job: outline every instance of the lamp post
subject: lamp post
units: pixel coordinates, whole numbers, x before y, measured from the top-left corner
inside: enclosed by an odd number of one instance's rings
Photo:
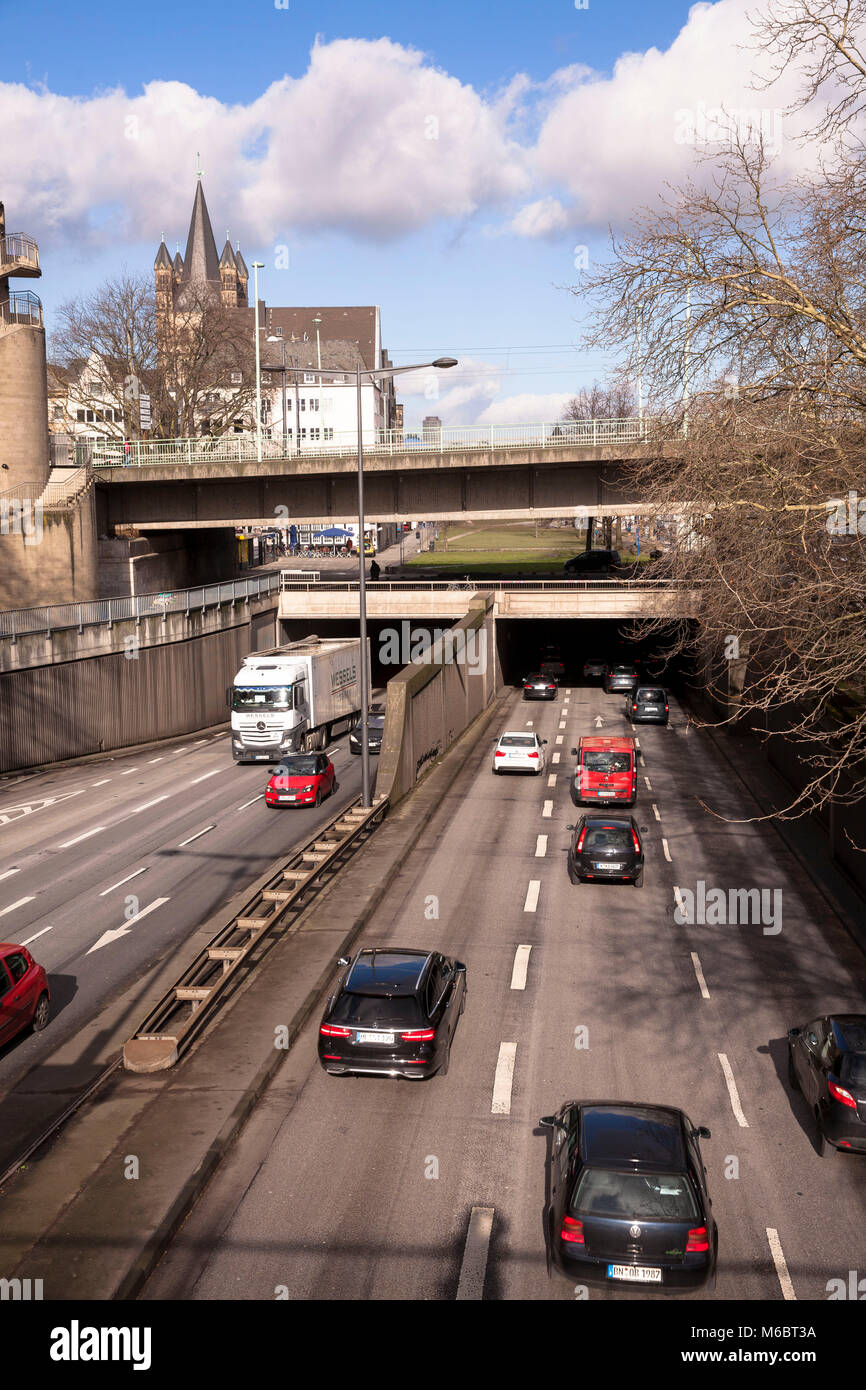
[[[261,369],[259,331],[259,305],[258,282],[258,268],[264,268],[264,263],[253,261],[252,266],[254,273],[254,291],[255,307],[254,311],[255,333],[256,394],[256,423],[257,459],[260,463],[262,459],[261,399]]]
[[[362,776],[362,807],[371,807],[370,766],[368,740],[369,701],[368,696],[369,675],[367,649],[366,583],[364,547],[364,502],[362,412],[362,383],[376,384],[402,372],[433,368],[448,369],[458,364],[456,358],[442,357],[428,363],[367,369],[359,363],[355,370],[357,401],[358,530],[359,550],[359,627],[360,645],[359,668],[361,687],[361,754]],[[324,370],[321,375],[329,380],[345,376],[345,371]]]

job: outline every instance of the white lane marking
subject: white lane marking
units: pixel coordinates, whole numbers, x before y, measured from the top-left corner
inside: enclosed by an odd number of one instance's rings
[[[217,768],[217,769],[202,775],[192,780],[191,785],[197,784],[227,769],[223,768]]]
[[[264,798],[264,794],[260,794],[260,795],[247,802],[243,804],[236,809],[240,810],[245,809],[259,800]]]
[[[563,735],[557,734],[555,740],[555,744],[563,744]]]
[[[796,1301],[797,1297],[789,1273],[777,1230],[773,1228],[766,1228],[766,1232],[770,1249],[783,1295],[783,1299],[787,1301]]]
[[[107,783],[112,779],[107,777],[106,779],[102,779],[90,785],[93,787],[98,787]]]
[[[557,778],[557,774],[553,773],[548,775],[548,787],[552,788],[556,786]]]
[[[19,868],[13,868],[6,871],[0,875],[0,881],[1,881],[21,871]]]
[[[531,880],[528,885],[524,908],[524,912],[536,912],[538,900],[541,885],[539,880]]]
[[[105,945],[129,933],[132,927],[150,913],[169,901],[169,897],[163,897],[155,900],[145,908],[129,919],[120,927],[104,933],[94,945],[85,954],[89,954]]]
[[[71,847],[96,834],[104,832],[105,827],[96,827],[66,842],[61,843],[58,847],[62,849]]]
[[[635,745],[638,750],[640,750],[640,742],[638,738],[636,737],[634,741],[635,741]]]
[[[546,855],[548,839],[548,835],[538,835],[535,854],[535,857],[543,857]]]
[[[667,839],[663,837],[662,840],[662,844],[666,860],[669,862],[672,862],[672,860],[668,845]]]
[[[652,788],[651,783],[649,778],[645,776],[644,778],[647,789],[652,793]]]
[[[657,805],[653,802],[652,807],[656,820],[659,821],[661,820],[660,813],[659,813]]]
[[[642,767],[646,767],[646,763],[643,755],[639,753],[639,762]]]
[[[730,1064],[725,1054],[717,1054],[723,1071],[733,1111],[739,1126],[745,1128],[749,1126],[742,1109],[736,1085]]]
[[[456,1296],[457,1301],[482,1301],[494,1213],[494,1207],[472,1207],[470,1216]]]
[[[169,798],[167,793],[134,809],[128,814],[132,815],[137,814],[154,806]]]
[[[558,728],[561,730],[566,728],[566,721],[564,720],[559,723]]]
[[[709,1000],[710,996],[699,957],[696,952],[691,952],[691,957],[699,987],[703,998]]]
[[[518,990],[524,990],[526,985],[531,945],[519,945],[516,949],[510,988]]]
[[[567,688],[565,693],[570,696],[571,692],[571,688]]]
[[[148,866],[144,866],[128,875],[101,892],[98,896],[105,896],[116,889],[147,870]]]
[[[181,843],[178,847],[184,847],[215,828],[215,824],[205,827],[205,828]]]
[[[685,920],[686,914],[686,909],[685,902],[678,886],[674,886],[673,891],[676,903],[681,917]]]
[[[517,1044],[502,1042],[500,1046],[495,1075],[491,1110],[492,1114],[510,1114],[512,1090]]]
[[[542,817],[549,818],[552,816],[553,804],[553,800],[545,800],[543,804]]]
[[[193,747],[198,746],[207,742],[208,741],[205,737],[201,739],[197,740],[192,744]]]
[[[50,924],[50,925],[42,929],[32,936],[20,943],[23,946],[27,946],[49,931],[53,929],[54,924]]]
[[[138,767],[134,767],[120,773],[121,776],[130,775],[140,769],[136,768]]]
[[[18,908],[34,900],[35,895],[30,895],[15,902],[3,909],[0,909],[0,917],[4,916]]]
[[[560,752],[554,752],[552,756],[552,764],[555,765],[559,764],[561,756]]]
[[[164,755],[160,755],[162,756],[149,760],[148,761],[148,765],[152,765],[161,761],[164,759]]]

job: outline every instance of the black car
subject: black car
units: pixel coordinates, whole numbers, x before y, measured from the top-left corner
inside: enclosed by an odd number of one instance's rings
[[[643,887],[644,855],[638,827],[632,816],[584,815],[574,827],[567,863],[569,878],[572,884],[584,881],[611,880],[618,882],[629,882],[638,887]]]
[[[589,657],[584,661],[582,669],[584,679],[588,679],[598,677],[603,677],[607,669],[608,661],[604,658]]]
[[[789,1079],[793,1088],[801,1091],[814,1116],[818,1153],[824,1153],[825,1141],[838,1148],[866,1153],[866,1014],[837,1014],[820,1018],[802,1028],[792,1028],[788,1033],[788,1063]]]
[[[438,953],[389,947],[362,949],[351,963],[343,958],[339,963],[347,968],[329,999],[319,1030],[318,1053],[321,1066],[331,1074],[364,1073],[422,1079],[435,1073],[447,1074],[453,1035],[466,998],[466,966]]]
[[[667,724],[669,720],[669,707],[667,694],[663,687],[646,685],[638,685],[626,696],[625,705],[626,716],[634,723],[650,723]]]
[[[612,663],[606,667],[603,679],[605,693],[613,693],[617,691],[632,691],[639,682],[639,674],[635,663]]]
[[[367,727],[368,731],[368,749],[371,754],[380,754],[385,720],[384,712],[375,714],[372,709],[368,717]],[[349,750],[351,754],[361,755],[361,722],[360,720],[351,728],[349,736]]]
[[[698,1140],[711,1138],[708,1128],[696,1128],[679,1108],[608,1101],[577,1101],[565,1105],[554,1115],[542,1117],[540,1125],[552,1128],[548,1217],[551,1254],[556,1267],[573,1280],[606,1284],[631,1284],[664,1289],[702,1286],[714,1276],[717,1254],[717,1232]]]
[[[533,673],[525,677],[523,684],[523,700],[538,699],[556,699],[557,683],[553,678],[541,673]]]
[[[597,549],[583,552],[565,562],[564,569],[565,576],[591,578],[607,575],[621,568],[621,561],[619,552],[614,549]]]

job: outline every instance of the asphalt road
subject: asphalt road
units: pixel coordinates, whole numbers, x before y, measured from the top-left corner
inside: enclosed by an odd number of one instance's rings
[[[233,763],[228,732],[210,732],[132,754],[128,753],[0,782],[0,940],[26,944],[48,973],[52,997],[52,1020],[42,1035],[23,1033],[0,1049],[0,1093],[5,1092],[35,1065],[45,1060],[122,988],[145,975],[227,900],[266,871],[270,863],[303,841],[360,791],[360,759],[349,754],[345,735],[329,747],[340,789],[318,809],[271,810],[262,799],[271,766]]]
[[[647,829],[645,887],[569,884],[564,858],[575,812],[568,795],[569,748],[603,716],[606,732],[626,731],[621,697],[578,687],[560,692],[555,705],[514,703],[501,728],[533,726],[549,739],[547,769],[541,778],[492,776],[490,740],[474,749],[361,943],[436,948],[468,963],[468,1003],[454,1040],[449,1075],[420,1083],[326,1076],[315,1061],[317,1019],[303,1032],[273,1085],[146,1287],[145,1299],[447,1299],[483,1291],[486,1299],[574,1300],[582,1291],[545,1267],[546,1134],[536,1120],[571,1098],[611,1098],[678,1105],[713,1132],[703,1149],[720,1234],[717,1289],[677,1295],[680,1299],[825,1299],[828,1282],[862,1266],[866,1160],[813,1148],[810,1117],[786,1077],[786,1030],[829,1009],[864,1009],[864,959],[771,828],[757,824],[731,825],[702,811],[699,798],[727,817],[753,816],[756,808],[710,744],[692,731],[673,700],[671,727],[637,730],[643,753],[636,818]],[[674,888],[694,890],[698,880],[723,889],[761,887],[781,893],[775,925],[677,925]],[[657,1299],[665,1296],[648,1290],[592,1289],[590,1299]],[[520,946],[531,947],[523,989],[512,973]],[[478,1208],[493,1209],[489,1249],[486,1242]]]

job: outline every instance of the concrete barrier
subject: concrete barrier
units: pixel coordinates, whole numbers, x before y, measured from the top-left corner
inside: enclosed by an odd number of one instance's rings
[[[421,777],[495,698],[501,683],[496,654],[492,591],[481,591],[471,599],[468,612],[423,658],[415,660],[388,681],[385,726],[376,785],[377,794],[388,795],[392,806],[409,792]]]

